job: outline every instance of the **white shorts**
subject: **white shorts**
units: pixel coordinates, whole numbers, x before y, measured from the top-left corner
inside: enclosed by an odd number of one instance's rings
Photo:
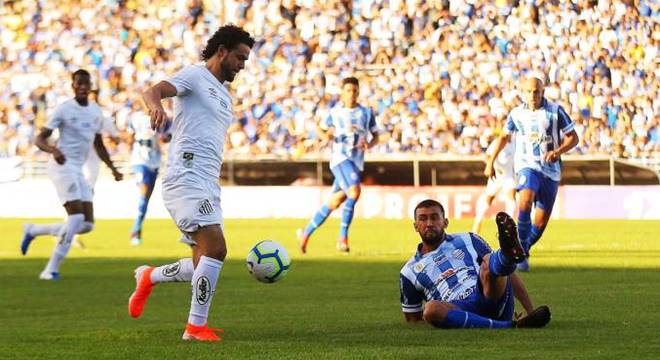
[[[61,165],[54,163],[48,163],[48,174],[55,186],[57,194],[61,203],[64,204],[71,201],[79,200],[83,202],[92,202],[93,198],[93,193],[85,178],[81,169],[75,167],[67,166],[67,164]]]
[[[201,227],[212,225],[218,225],[223,226],[223,220],[220,199],[221,190],[219,184],[213,181],[197,180],[188,179],[184,180],[180,178],[174,180],[164,179],[162,184],[164,204],[177,226],[185,234],[197,231]],[[193,240],[188,236],[183,236],[182,242],[190,244],[195,244]]]
[[[515,189],[516,185],[515,178],[508,176],[502,176],[494,178],[488,178],[487,186],[485,192],[486,196],[496,196],[499,192],[504,191],[509,191]]]

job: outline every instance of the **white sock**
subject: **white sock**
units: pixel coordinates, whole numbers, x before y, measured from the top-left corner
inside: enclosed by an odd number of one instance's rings
[[[42,224],[34,224],[30,225],[29,232],[30,235],[35,236],[46,235],[50,235],[57,236],[65,224],[64,221],[60,223]]]
[[[192,258],[184,258],[174,263],[156,267],[152,272],[150,278],[152,283],[173,282],[191,282],[193,277],[194,269]]]
[[[223,266],[223,262],[219,260],[205,256],[201,256],[193,275],[192,280],[192,294],[191,305],[188,322],[196,326],[201,326],[207,323],[208,314],[212,298],[214,294],[218,277]]]
[[[515,213],[516,206],[516,202],[514,199],[510,199],[508,198],[506,199],[505,200],[505,210],[509,215],[513,216],[514,212]]]
[[[476,211],[474,223],[472,231],[477,234],[480,231],[481,223],[485,214],[489,207],[489,205],[486,200],[487,199],[483,196],[478,198],[476,206]]]
[[[59,242],[56,245],[49,261],[44,271],[45,272],[59,272],[60,265],[70,249],[72,240],[75,234],[77,233],[84,221],[84,214],[73,214],[69,215],[62,229]]]
[[[92,231],[94,227],[94,222],[84,221],[77,233],[78,234],[84,234]]]

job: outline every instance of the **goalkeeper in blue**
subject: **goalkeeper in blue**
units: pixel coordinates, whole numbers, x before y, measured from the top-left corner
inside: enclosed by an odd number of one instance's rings
[[[525,255],[517,236],[516,224],[510,216],[503,212],[498,213],[496,217],[500,249],[493,252],[484,239],[473,233],[446,234],[445,230],[448,224],[442,204],[430,199],[419,202],[414,211],[414,228],[423,241],[418,245],[416,253],[402,268],[400,274],[400,285],[402,309],[407,322],[426,322],[435,327],[446,328],[527,328],[544,327],[550,320],[550,310],[546,305],[534,309],[521,279],[515,274],[516,264],[523,260]],[[525,309],[526,315],[514,314],[514,296]]]
[[[531,74],[522,80],[521,89],[523,104],[513,109],[508,116],[503,133],[495,142],[493,153],[487,162],[484,174],[489,177],[495,177],[494,160],[509,141],[515,136],[514,168],[518,182],[518,235],[528,257],[531,248],[541,238],[551,215],[558,191],[561,174],[561,155],[569,151],[578,144],[578,136],[574,128],[574,123],[562,107],[545,99],[543,76]],[[529,271],[528,258],[517,267],[522,271]],[[532,207],[535,211],[532,222]]]
[[[365,151],[378,143],[378,130],[373,109],[358,104],[359,82],[356,77],[347,77],[342,82],[341,103],[331,108],[327,117],[319,126],[321,137],[333,142],[330,168],[334,176],[332,194],[328,202],[318,210],[304,230],[299,228],[297,235],[300,241],[300,251],[305,254],[310,235],[322,224],[333,211],[343,204],[343,210],[337,247],[340,252],[349,252],[348,231],[353,219],[355,205],[361,194],[361,183]]]

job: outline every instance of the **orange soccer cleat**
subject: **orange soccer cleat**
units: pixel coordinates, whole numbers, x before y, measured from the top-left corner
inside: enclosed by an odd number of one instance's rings
[[[206,341],[213,342],[222,340],[220,336],[216,332],[223,334],[224,330],[220,328],[210,328],[206,325],[198,326],[188,323],[186,327],[185,331],[182,337],[183,340]]]
[[[155,267],[145,266],[147,265],[138,267],[135,271],[136,288],[129,298],[128,308],[130,316],[137,319],[141,314],[154,285],[151,281],[151,274]]]

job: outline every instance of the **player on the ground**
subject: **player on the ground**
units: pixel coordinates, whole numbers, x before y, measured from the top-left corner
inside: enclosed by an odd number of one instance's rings
[[[67,217],[64,223],[48,224],[25,224],[24,235],[21,244],[21,251],[25,256],[31,243],[37,235],[57,234],[58,240],[50,259],[38,278],[45,280],[57,280],[60,276],[60,265],[70,249],[74,235],[90,232],[93,228],[94,219],[93,214],[92,191],[83,175],[82,168],[92,144],[100,158],[112,171],[114,178],[118,181],[122,179],[122,175],[113,164],[103,143],[101,135],[103,116],[99,107],[88,100],[91,84],[91,78],[88,72],[81,69],[73,73],[72,78],[75,97],[57,106],[52,116],[35,140],[36,147],[53,155],[48,165],[48,173],[55,186],[58,196],[66,211]],[[56,145],[50,145],[47,141],[55,129],[59,130],[59,138]]]
[[[226,132],[233,120],[232,103],[228,85],[244,67],[255,40],[244,30],[231,24],[218,29],[208,41],[202,53],[203,64],[187,66],[170,78],[155,85],[144,92],[143,99],[151,119],[152,128],[157,129],[164,127],[167,117],[161,102],[164,98],[175,97],[171,144],[168,151],[168,167],[162,181],[164,203],[182,234],[182,241],[191,246],[192,258],[183,259],[173,264],[157,267],[141,266],[135,270],[136,288],[129,300],[129,314],[133,317],[139,317],[154,285],[161,282],[178,281],[192,281],[192,295],[188,322],[183,335],[183,340],[216,341],[221,340],[215,329],[208,327],[207,320],[210,306],[227,250],[222,226],[223,220],[220,202],[220,171]]]
[[[362,173],[364,166],[364,158],[365,150],[377,144],[379,136],[374,113],[372,109],[358,104],[359,86],[358,78],[348,77],[342,81],[341,103],[331,109],[328,116],[319,126],[323,138],[333,141],[332,156],[330,163],[330,168],[335,178],[330,199],[315,214],[304,230],[298,229],[301,253],[305,253],[310,236],[325,221],[332,211],[344,204],[337,249],[343,252],[349,252],[348,233],[353,217],[355,205],[360,196]]]
[[[129,118],[128,129],[129,136],[128,141],[132,147],[131,158],[131,163],[140,192],[140,196],[138,206],[138,212],[131,231],[131,245],[136,246],[141,245],[143,241],[142,236],[142,225],[146,215],[148,204],[154,188],[158,174],[161,162],[161,156],[160,143],[165,143],[170,141],[171,135],[169,132],[171,122],[166,122],[162,129],[156,131],[151,128],[150,117],[139,109]]]
[[[493,155],[487,162],[484,172],[486,176],[492,177],[496,175],[493,161],[515,133],[515,146],[514,167],[516,172],[518,185],[518,227],[519,237],[528,256],[530,249],[540,238],[546,227],[552,211],[558,190],[561,174],[561,164],[560,157],[578,144],[578,136],[574,129],[574,123],[560,105],[550,102],[543,97],[544,83],[541,76],[530,75],[524,78],[521,89],[524,104],[510,111],[502,136],[495,140]],[[521,271],[527,271],[529,267],[527,259],[518,266]],[[533,224],[531,220],[532,205],[535,213]]]
[[[524,259],[524,251],[518,239],[515,222],[506,213],[500,212],[496,217],[499,234],[500,249],[493,252],[483,239],[474,233],[446,234],[445,230],[448,224],[442,205],[436,201],[428,199],[419,203],[414,210],[414,227],[423,242],[418,245],[416,253],[402,268],[400,274],[400,287],[402,308],[406,321],[419,322],[424,321],[436,327],[449,328],[488,328],[543,327],[551,320],[548,306],[542,306],[534,310],[531,301],[521,280],[515,273],[517,263]],[[514,295],[525,309],[526,316],[514,314]]]
[[[495,199],[499,195],[503,198],[505,205],[505,211],[509,214],[513,214],[515,210],[515,188],[516,184],[513,163],[513,159],[514,153],[513,146],[510,142],[502,149],[494,163],[494,167],[497,177],[489,177],[485,191],[478,199],[476,205],[476,213],[473,225],[472,232],[480,234],[482,221],[485,214]],[[486,152],[486,162],[492,157],[493,150],[495,142],[491,142]]]

